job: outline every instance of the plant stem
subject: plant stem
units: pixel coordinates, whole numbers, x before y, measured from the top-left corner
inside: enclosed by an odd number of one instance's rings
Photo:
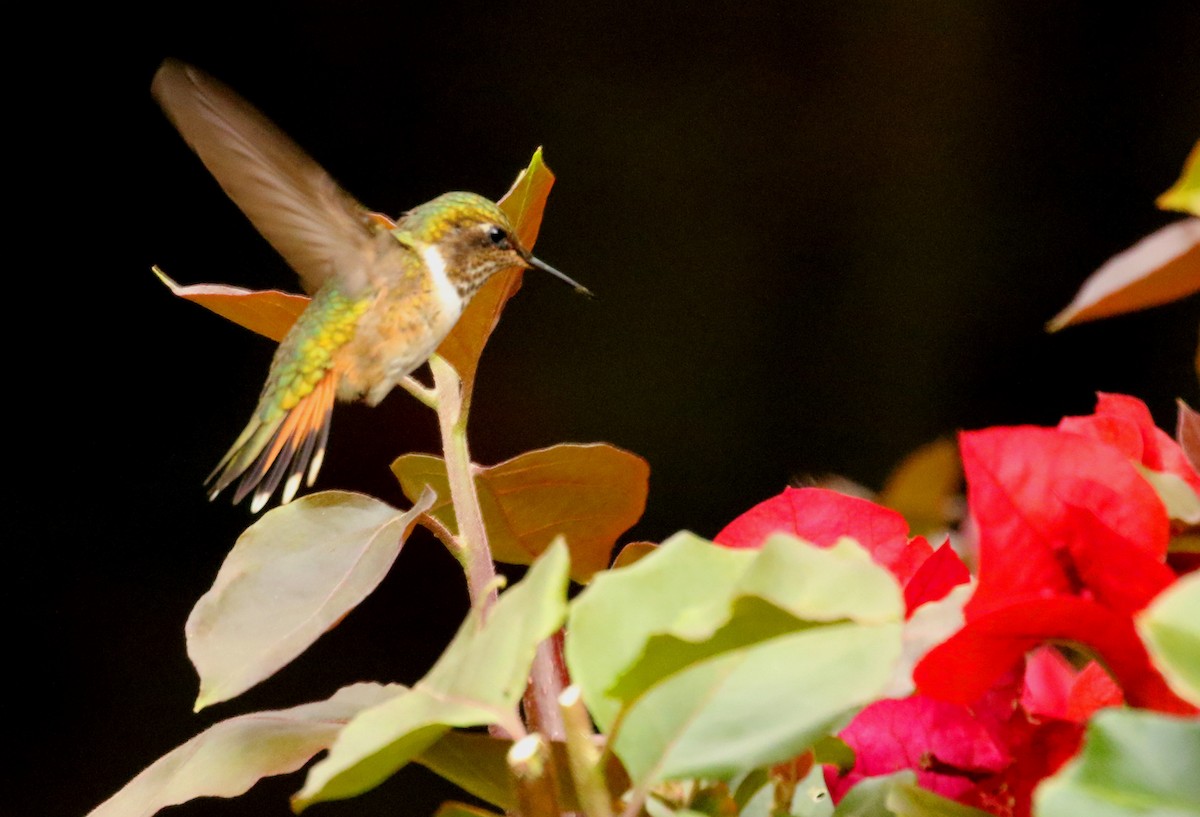
[[[399,385],[407,391],[420,402],[436,411],[438,408],[436,391],[423,385],[415,378],[410,375],[402,379]]]
[[[593,740],[595,736],[589,714],[582,701],[579,686],[571,685],[558,698],[559,709],[564,723],[569,768],[582,811],[588,817],[613,817],[611,798],[603,766],[603,755]]]
[[[533,733],[517,741],[508,752],[506,759],[515,787],[521,817],[559,817],[560,813],[556,795],[557,787],[550,749],[542,735]]]
[[[466,437],[467,414],[464,405],[461,379],[451,365],[437,354],[428,361],[434,378],[434,390],[447,474],[457,527],[458,538],[472,606],[479,609],[481,621],[485,619],[488,610],[497,598],[496,575],[474,481],[474,472]]]
[[[479,610],[481,622],[485,620],[488,611],[498,598],[498,582],[474,480],[474,466],[470,457],[466,432],[469,401],[465,399],[461,378],[449,363],[437,354],[429,362],[434,381],[433,402],[437,410],[444,457],[457,526],[457,551],[455,555],[464,566],[472,606]],[[532,731],[539,731],[554,740],[561,740],[565,734],[557,701],[564,685],[564,673],[555,638],[541,642],[536,652],[525,697],[526,719]]]
[[[466,555],[457,538],[444,524],[434,516],[428,512],[421,515],[419,522],[440,540],[447,549],[465,569],[466,563]]]
[[[529,681],[524,697],[527,724],[530,730],[540,732],[553,741],[563,741],[566,735],[558,700],[564,688],[564,671],[559,653],[558,634],[542,641],[538,646],[531,669]]]

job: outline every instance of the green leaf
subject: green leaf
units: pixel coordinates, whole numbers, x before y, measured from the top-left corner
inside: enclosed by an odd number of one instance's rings
[[[989,813],[954,801],[922,788],[913,783],[895,785],[888,794],[886,801],[887,808],[898,817],[990,817]]]
[[[1194,717],[1176,717],[1148,711],[1111,708],[1099,711],[1088,724],[1081,753],[1051,777],[1042,782],[1034,792],[1034,813],[1041,817],[1132,817],[1139,815],[1158,817],[1196,817],[1200,811],[1200,721]]]
[[[755,558],[755,552],[722,548],[687,532],[675,535],[650,554],[630,566],[597,574],[590,585],[572,602],[563,652],[573,681],[581,686],[585,703],[603,732],[608,730],[621,707],[621,701],[607,692],[642,654],[649,640],[656,634],[666,633],[683,612],[732,595],[734,584]]]
[[[704,658],[825,622],[847,619],[873,624],[900,622],[904,606],[896,580],[852,540],[843,540],[831,548],[818,548],[784,535],[770,537],[759,551],[727,549],[685,532],[673,536],[658,549],[628,567],[600,573],[573,603],[564,652],[573,680],[580,685],[590,712],[605,732],[612,725],[622,705],[666,675]]]
[[[843,798],[833,813],[833,817],[989,817],[988,813],[953,801],[917,786],[915,773],[910,770],[905,770],[890,775],[865,778],[853,787]]]
[[[496,738],[486,734],[451,730],[414,760],[474,796],[506,811],[514,811],[518,805],[506,757],[513,741]]]
[[[1154,663],[1172,690],[1183,699],[1200,706],[1200,573],[1194,572],[1182,577],[1156,597],[1150,605],[1138,615],[1135,621],[1137,629]]]
[[[617,538],[637,521],[644,510],[648,488],[649,467],[642,458],[607,444],[563,444],[523,454],[498,465],[476,469],[475,483],[493,557],[500,562],[529,565],[558,535],[564,537],[570,550],[573,580],[584,584],[607,565]],[[406,495],[412,498],[431,486],[441,498],[429,512],[451,530],[457,529],[444,460],[431,455],[409,454],[399,458],[391,465]]]
[[[315,802],[350,797],[369,790],[432,746],[451,728],[497,724],[513,733],[522,731],[516,711],[538,644],[559,629],[565,616],[568,557],[565,545],[557,541],[529,570],[523,580],[504,592],[481,623],[478,609],[473,609],[448,647],[428,674],[408,692],[360,714],[341,732],[326,758],[311,769],[304,787],[293,799],[293,808],[298,811]]]
[[[481,733],[452,730],[414,760],[438,775],[478,798],[509,812],[517,810],[518,802],[507,755],[514,742]],[[557,800],[564,811],[580,811],[572,776],[566,772],[569,761],[565,743],[552,742],[549,746],[555,768],[563,772],[556,775]],[[609,753],[604,775],[610,787],[619,793],[628,788],[628,779],[616,758]]]
[[[863,779],[847,792],[838,804],[833,813],[833,817],[894,817],[894,812],[887,808],[886,801],[889,793],[896,785],[915,785],[916,775],[910,769],[889,775],[868,777]]]
[[[900,588],[892,574],[873,560],[865,549],[852,539],[844,537],[828,547],[817,547],[788,535],[776,534],[767,538],[739,586],[739,593],[758,596],[799,618],[811,621],[836,621],[847,618],[862,623],[886,623],[902,620],[904,604]]]
[[[887,697],[905,697],[916,689],[911,675],[918,662],[933,648],[961,629],[965,621],[964,608],[976,589],[977,581],[973,578],[967,583],[957,585],[943,598],[921,604],[903,624],[902,657],[895,670],[892,681],[885,692]]]
[[[185,627],[189,657],[200,675],[200,690],[195,710],[234,697],[274,674],[329,630],[378,586],[396,559],[418,516],[435,501],[432,493],[422,496],[410,511],[403,512],[370,497],[346,492],[330,491],[305,496],[268,512],[240,536],[218,573],[212,588],[197,601]]]
[[[807,776],[796,786],[790,806],[789,814],[793,817],[830,817],[835,809],[825,784],[823,768],[819,765],[814,765]]]
[[[145,817],[165,808],[199,797],[235,797],[247,791],[261,778],[295,771],[332,743],[338,733],[355,714],[400,694],[405,688],[364,683],[343,688],[326,700],[289,709],[248,714],[221,721],[160,758],[90,813],[89,817]]]
[[[664,779],[707,777],[723,779],[794,756],[827,733],[848,711],[878,697],[891,678],[900,659],[903,603],[897,581],[854,541],[846,539],[821,549],[784,534],[769,537],[759,551],[723,549],[685,531],[629,567],[600,573],[572,604],[565,654],[573,679],[636,784],[643,787]]]
[[[1134,462],[1135,467],[1151,485],[1163,503],[1171,520],[1181,522],[1189,526],[1200,525],[1200,499],[1195,490],[1181,477],[1171,472],[1155,471]]]
[[[868,625],[845,623],[812,628],[727,652],[695,663],[661,681],[636,700],[620,721],[613,747],[636,783],[644,785],[665,779],[700,776],[725,779],[752,768],[792,757],[829,732],[847,712],[876,698],[889,679],[900,652],[900,624]]]
[[[820,764],[814,764],[803,779],[794,784],[790,802],[785,809],[776,806],[776,800],[786,798],[786,791],[781,795],[779,787],[785,784],[773,775],[768,775],[767,770],[756,770],[739,785],[735,799],[739,806],[738,817],[831,817],[834,808],[824,781],[824,773]]]
[[[854,750],[841,739],[833,735],[827,735],[814,743],[812,749],[814,756],[814,763],[819,766],[826,764],[834,765],[843,773],[853,768],[855,757]]]

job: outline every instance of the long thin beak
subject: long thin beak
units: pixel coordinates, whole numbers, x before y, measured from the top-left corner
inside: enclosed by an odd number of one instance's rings
[[[548,273],[571,285],[577,293],[585,295],[589,297],[595,297],[593,293],[589,290],[563,273],[538,259],[532,256],[528,256],[528,263],[531,268],[535,268]]]

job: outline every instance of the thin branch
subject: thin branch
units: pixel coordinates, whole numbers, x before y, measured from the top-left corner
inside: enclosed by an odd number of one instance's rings
[[[458,531],[457,541],[462,549],[464,566],[472,605],[480,609],[480,621],[486,620],[487,611],[497,599],[495,579],[496,575],[474,481],[474,472],[466,437],[466,422],[461,379],[451,365],[437,354],[428,361],[434,377],[434,387],[445,462]]]
[[[465,551],[455,535],[438,518],[427,512],[418,516],[418,523],[434,534],[460,563],[465,565],[466,556]]]
[[[421,383],[414,377],[410,375],[403,378],[398,384],[407,391],[420,402],[435,411],[439,410],[436,390],[426,386]]]
[[[565,738],[569,766],[580,806],[587,817],[613,817],[611,797],[602,765],[603,755],[593,741],[595,735],[590,717],[582,701],[580,688],[574,685],[569,687],[557,698],[566,734]]]

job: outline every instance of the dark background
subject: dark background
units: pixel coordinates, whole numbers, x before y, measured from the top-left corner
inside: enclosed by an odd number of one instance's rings
[[[139,14],[59,6],[37,33],[47,44],[8,80],[10,105],[29,103],[32,115],[17,117],[9,173],[36,179],[13,203],[27,214],[10,240],[28,255],[9,270],[13,405],[10,488],[15,708],[37,722],[7,735],[17,757],[15,814],[83,815],[159,756],[222,717],[321,699],[352,680],[418,680],[458,625],[467,605],[457,565],[427,536],[413,538],[378,592],[290,667],[240,698],[193,716],[196,679],[184,652],[183,623],[251,515],[243,508],[206,500],[201,482],[249,417],[272,351],[269,343],[169,294],[148,271],[156,263],[178,280],[295,289],[295,277],[224,196],[152,102],[147,89],[158,62],[170,55],[201,65],[259,106],[367,206],[394,214],[452,188],[500,196],[539,144],[557,177],[537,253],[599,294],[589,302],[544,276],[529,276],[484,356],[472,423],[473,454],[487,464],[560,441],[608,441],[646,457],[652,469],[647,513],[625,539],[659,540],[684,527],[705,535],[790,482],[837,473],[877,488],[893,464],[915,446],[958,429],[1017,423],[1047,424],[1091,409],[1097,389],[1141,396],[1164,428],[1173,428],[1175,397],[1195,400],[1196,299],[1048,335],[1042,328],[1100,263],[1178,215],[1157,211],[1152,201],[1174,181],[1200,131],[1200,12],[1195,4],[927,3],[571,4],[404,5],[364,2],[158,4]],[[437,450],[434,416],[399,391],[376,410],[339,406],[320,488],[353,488],[404,505],[387,465],[399,453]],[[428,815],[448,792],[417,767],[356,801],[314,807],[313,815]],[[237,801],[202,801],[172,811],[181,815],[283,815],[302,775],[266,781]]]

